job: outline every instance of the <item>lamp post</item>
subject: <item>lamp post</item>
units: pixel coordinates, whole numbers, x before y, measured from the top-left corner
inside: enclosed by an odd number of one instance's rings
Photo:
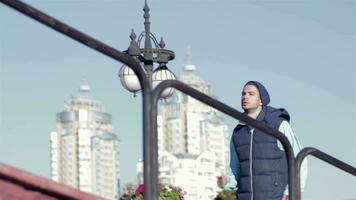
[[[153,107],[151,106],[153,89],[163,80],[175,80],[175,75],[168,69],[167,64],[170,60],[173,60],[175,56],[174,52],[167,49],[165,49],[165,43],[162,37],[159,43],[154,35],[150,31],[150,16],[149,12],[150,10],[147,4],[147,0],[145,0],[145,5],[143,9],[144,13],[144,22],[145,30],[137,37],[133,29],[132,30],[130,36],[131,41],[128,49],[124,52],[140,64],[141,68],[137,72],[144,72],[147,78],[145,81],[138,78],[133,70],[129,66],[124,64],[119,71],[120,80],[124,88],[134,93],[134,97],[142,88],[143,92],[143,123],[144,127],[143,142],[144,168],[144,198],[148,200],[157,200],[159,197],[158,174],[158,152],[157,135],[153,128],[153,122],[156,122],[151,117]],[[166,88],[159,97],[166,98],[173,94],[173,88]],[[141,47],[141,43],[144,38],[144,47]],[[156,64],[157,68],[153,69]]]
[[[150,22],[149,20],[150,16],[149,12],[150,10],[147,4],[147,0],[143,9],[145,22],[144,21],[145,30],[137,37],[133,29],[132,30],[130,36],[131,41],[128,49],[124,52],[133,57],[136,61],[140,63],[147,76],[149,83],[150,90],[164,80],[175,80],[175,75],[168,69],[167,64],[170,60],[173,60],[175,56],[174,52],[165,48],[165,43],[162,37],[159,44],[155,36],[151,33],[150,28]],[[141,90],[141,87],[139,81],[133,70],[127,65],[123,65],[120,70],[119,73],[120,80],[124,88],[131,92],[133,92],[135,97],[135,94]],[[173,88],[167,88],[162,94],[162,98],[166,98],[172,95],[173,91]],[[142,48],[140,47],[143,39],[144,39],[144,47]],[[154,68],[155,64],[159,66],[155,69]]]

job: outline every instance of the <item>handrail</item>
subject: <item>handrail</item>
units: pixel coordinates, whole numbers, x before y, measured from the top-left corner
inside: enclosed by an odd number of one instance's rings
[[[154,163],[156,167],[153,168],[158,168],[158,163],[157,124],[157,108],[159,99],[161,94],[163,90],[167,88],[172,87],[220,111],[243,122],[272,136],[280,140],[286,152],[287,160],[288,164],[289,190],[289,197],[291,200],[295,200],[295,162],[293,150],[289,141],[285,135],[278,131],[265,125],[262,123],[242,113],[223,103],[179,81],[173,80],[167,80],[161,82],[153,91],[152,101],[153,103],[153,107],[151,116],[152,120],[152,125],[151,129],[153,137],[155,137],[154,142],[156,142],[152,144],[155,149]]]
[[[340,160],[313,147],[305,147],[297,154],[296,161],[296,181],[297,179],[296,188],[296,195],[297,199],[301,199],[300,182],[300,171],[303,160],[309,155],[312,155],[319,159],[328,163],[331,165],[336,167],[352,175],[356,176],[356,168]]]
[[[158,186],[151,183],[155,181],[158,185],[158,178],[152,175],[153,170],[151,169],[153,159],[151,157],[153,154],[153,150],[150,146],[152,137],[150,135],[149,129],[151,122],[150,114],[151,104],[151,89],[146,75],[140,64],[128,55],[117,50],[97,40],[92,37],[81,32],[75,29],[29,5],[18,0],[0,0],[4,4],[37,21],[71,38],[76,41],[81,43],[105,55],[131,67],[138,77],[142,89],[143,123],[143,138],[144,170],[144,181],[146,190],[144,191],[144,195],[147,200],[154,199],[154,195],[158,193]]]
[[[104,43],[99,41],[92,37],[88,35],[83,33],[76,29],[52,17],[29,5],[18,0],[0,0],[4,4],[37,21],[47,26],[52,29],[65,35],[72,39],[85,45],[95,50],[116,60],[132,67],[136,74],[143,79],[147,78],[142,70],[140,73],[136,68],[141,68],[139,64],[135,60],[125,53],[119,51]]]

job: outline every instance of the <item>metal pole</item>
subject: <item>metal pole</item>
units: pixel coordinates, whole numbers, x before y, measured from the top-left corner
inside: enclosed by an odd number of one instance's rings
[[[143,15],[145,20],[144,24],[145,28],[145,43],[144,48],[147,49],[152,49],[151,35],[150,28],[150,22],[149,20],[150,16],[149,12],[150,10],[147,4],[147,0],[145,0],[145,5],[143,9],[144,13],[144,15]],[[145,51],[144,55],[145,61],[144,60],[144,65],[147,75],[150,85],[151,88],[152,80],[153,62],[153,54],[154,53]]]
[[[152,106],[152,96],[151,92],[147,92],[144,101],[143,117],[144,123],[143,122],[144,128],[143,140],[144,154],[144,199],[150,200],[154,200],[157,199],[159,194],[156,190],[157,173],[155,173],[157,168],[155,165],[154,159],[156,159],[155,156],[153,145],[152,125],[153,118],[151,118]]]
[[[150,200],[158,199],[159,194],[158,187],[158,167],[155,163],[155,160],[157,160],[154,145],[154,137],[152,132],[154,119],[151,117],[152,109],[152,82],[153,60],[153,52],[145,52],[144,55],[145,60],[144,65],[146,71],[148,82],[149,82],[148,87],[150,91],[147,95],[147,99],[145,100],[144,107],[145,112],[144,113],[145,126],[144,145],[143,143],[144,149],[144,198]],[[150,10],[147,4],[147,0],[145,0],[145,5],[143,9],[145,22],[144,21],[145,29],[145,42],[144,49],[152,49],[151,37],[150,26],[150,22],[149,20],[150,16],[149,12]]]

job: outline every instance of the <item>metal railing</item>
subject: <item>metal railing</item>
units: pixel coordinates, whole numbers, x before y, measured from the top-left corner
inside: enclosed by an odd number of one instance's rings
[[[301,163],[307,155],[312,155],[344,171],[356,176],[356,168],[314,148],[305,148],[295,157],[291,145],[288,140],[283,134],[276,130],[266,126],[262,123],[249,117],[246,115],[194,89],[185,84],[178,81],[164,81],[157,86],[154,90],[150,90],[148,80],[141,66],[132,58],[128,55],[117,50],[77,30],[34,8],[29,5],[17,0],[0,0],[3,3],[30,17],[39,22],[87,46],[131,67],[138,77],[141,85],[143,98],[142,102],[143,110],[143,140],[144,162],[144,185],[145,183],[144,198],[147,200],[153,200],[158,199],[159,192],[158,189],[158,154],[157,131],[157,111],[158,101],[163,90],[167,88],[172,87],[226,114],[268,134],[280,140],[286,152],[288,166],[289,188],[289,198],[292,200],[301,200],[300,187],[300,171]]]
[[[295,171],[296,169],[296,178],[295,180],[297,181],[295,185],[296,187],[296,199],[299,200],[301,199],[300,182],[300,171],[303,160],[309,155],[312,155],[319,159],[328,163],[333,166],[338,168],[345,172],[346,172],[352,175],[356,176],[356,168],[348,164],[317,149],[312,147],[305,147],[298,153],[296,159],[295,157],[296,163],[295,161],[296,166]]]

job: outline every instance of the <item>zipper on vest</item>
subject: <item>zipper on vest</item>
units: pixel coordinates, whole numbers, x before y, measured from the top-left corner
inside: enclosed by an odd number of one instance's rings
[[[254,129],[251,129],[251,133],[250,146],[250,182],[251,186],[250,184],[251,188],[251,200],[255,199],[253,197],[253,175],[252,168],[253,160],[252,156],[253,142]]]

